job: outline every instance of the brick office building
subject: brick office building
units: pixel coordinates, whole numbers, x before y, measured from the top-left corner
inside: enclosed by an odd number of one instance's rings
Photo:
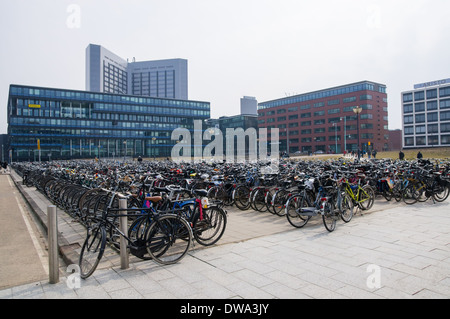
[[[385,85],[367,81],[360,82],[326,89],[294,96],[287,97],[265,102],[259,103],[258,108],[258,124],[260,128],[279,128],[280,142],[280,151],[292,153],[299,151],[304,152],[342,153],[358,149],[358,132],[360,150],[375,150],[380,151],[388,148],[389,133],[388,128],[388,110],[386,89]],[[363,108],[359,117],[353,110],[357,107]]]

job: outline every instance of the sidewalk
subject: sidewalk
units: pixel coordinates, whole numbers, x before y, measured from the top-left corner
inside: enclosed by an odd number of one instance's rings
[[[40,298],[44,299],[61,298],[77,299],[94,298],[147,298],[216,299],[239,298],[249,299],[348,298],[450,298],[450,201],[434,205],[431,201],[408,206],[402,203],[388,203],[383,199],[378,199],[370,213],[355,216],[348,225],[339,221],[336,230],[332,233],[327,232],[318,217],[302,229],[294,229],[285,219],[267,213],[243,212],[234,209],[228,211],[228,225],[224,236],[219,245],[205,249],[197,244],[179,264],[162,266],[150,261],[142,261],[130,256],[130,269],[120,270],[119,255],[109,248],[93,276],[79,282],[79,288],[73,288],[77,278],[61,269],[60,283],[52,285],[45,280],[0,291],[0,298]],[[77,261],[77,253],[85,232],[83,227],[72,221],[64,212],[58,213],[61,250],[68,265]],[[32,189],[23,187],[27,197],[37,214],[44,214],[49,204],[43,196]]]

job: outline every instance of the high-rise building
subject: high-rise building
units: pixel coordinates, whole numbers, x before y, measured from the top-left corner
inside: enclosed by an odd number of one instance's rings
[[[403,145],[404,149],[444,146],[450,146],[450,79],[441,80],[414,85],[414,90],[402,92]]]
[[[99,45],[91,44],[86,48],[86,90],[94,92],[135,95],[165,98],[181,99],[188,100],[188,71],[187,60],[183,59],[170,59],[150,61],[144,61],[136,62],[135,59],[131,62],[120,57],[110,51]]]
[[[378,83],[365,81],[345,85],[260,103],[258,107],[258,120],[260,128],[279,128],[280,151],[309,153],[313,152],[334,153],[341,153],[345,151],[370,150],[382,151],[388,148],[389,133],[388,128],[388,112],[386,86]],[[361,111],[357,115],[356,110]]]

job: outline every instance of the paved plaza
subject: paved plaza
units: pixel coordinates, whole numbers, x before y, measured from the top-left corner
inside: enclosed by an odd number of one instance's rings
[[[206,248],[196,245],[180,263],[164,267],[151,261],[141,261],[131,256],[129,269],[121,269],[118,253],[109,248],[94,274],[86,280],[80,280],[66,271],[71,262],[76,263],[80,245],[85,235],[85,229],[58,209],[58,217],[62,255],[59,284],[49,284],[47,278],[36,279],[28,278],[28,283],[9,286],[0,290],[0,298],[77,299],[103,298],[108,299],[140,298],[153,299],[171,298],[182,299],[323,299],[336,298],[365,299],[392,298],[409,299],[450,298],[450,200],[434,204],[430,201],[409,206],[403,203],[387,202],[379,197],[371,211],[362,214],[358,213],[348,225],[339,220],[335,232],[329,233],[317,217],[301,229],[294,229],[284,217],[250,211],[228,210],[228,222],[225,235],[216,246]],[[1,177],[0,183],[2,187],[11,181],[10,187],[16,184],[27,199],[35,214],[45,221],[46,207],[51,204],[33,188],[28,188],[20,185],[21,179],[14,174]],[[17,201],[10,206],[18,205]]]

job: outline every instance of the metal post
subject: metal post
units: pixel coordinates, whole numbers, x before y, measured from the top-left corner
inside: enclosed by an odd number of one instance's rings
[[[119,219],[120,225],[120,229],[123,234],[127,234],[128,230],[127,229],[127,215],[126,217],[127,211],[126,212],[127,206],[127,199],[121,198],[119,201],[120,214],[121,216]],[[127,241],[121,234],[120,239],[120,251],[121,269],[128,269],[129,267],[129,259],[127,245]]]
[[[57,223],[56,206],[52,205],[48,207],[47,211],[48,223],[48,237],[49,249],[48,247],[49,255],[49,284],[55,284],[59,282],[59,266],[58,243],[57,239],[58,235]]]

